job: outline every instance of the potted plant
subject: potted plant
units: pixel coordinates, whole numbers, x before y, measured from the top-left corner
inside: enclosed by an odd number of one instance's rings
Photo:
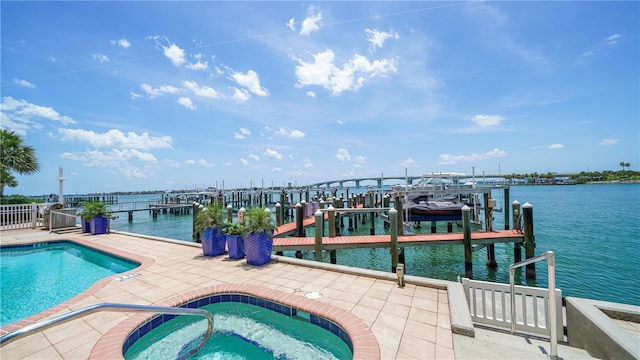
[[[267,208],[255,207],[247,210],[244,216],[245,221],[244,232],[244,238],[245,252],[247,263],[253,265],[262,265],[271,261],[271,255],[273,243],[273,235],[276,227],[270,211]]]
[[[244,258],[245,254],[243,233],[244,227],[241,223],[236,223],[228,222],[224,228],[224,232],[226,235],[226,240],[230,259],[239,259]]]
[[[83,232],[90,232],[93,234],[107,234],[109,217],[111,216],[111,211],[109,207],[105,202],[99,201],[91,201],[83,203],[81,212],[79,214],[83,222]],[[89,231],[86,231],[86,223],[89,222]]]
[[[214,201],[208,205],[201,208],[199,212],[195,216],[194,220],[195,230],[199,233],[203,251],[203,255],[208,256],[215,256],[225,254],[226,236],[223,232],[225,221],[225,215],[226,211],[221,202]]]

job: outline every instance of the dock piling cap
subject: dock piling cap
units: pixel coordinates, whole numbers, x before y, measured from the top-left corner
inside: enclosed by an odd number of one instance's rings
[[[528,202],[527,202],[521,207],[526,208],[532,208],[533,206]]]

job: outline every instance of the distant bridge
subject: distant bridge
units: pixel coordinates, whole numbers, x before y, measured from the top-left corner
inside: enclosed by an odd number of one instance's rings
[[[362,186],[362,182],[372,181],[373,183],[363,185],[365,186],[370,185],[374,185],[379,188],[383,185],[385,181],[392,180],[397,180],[397,184],[408,182],[409,185],[413,184],[413,181],[421,179],[423,175],[412,175],[408,176],[393,176],[367,177],[347,179],[324,181],[307,185],[311,188],[327,187],[328,188],[336,187],[343,188],[350,185],[357,188]],[[476,181],[480,181],[484,178],[489,179],[503,179],[512,174],[484,174],[475,176]],[[551,173],[555,177],[570,177],[571,175],[575,175],[578,173]],[[459,178],[471,181],[473,177],[472,175],[464,174],[466,175]],[[434,176],[440,173],[433,173]]]

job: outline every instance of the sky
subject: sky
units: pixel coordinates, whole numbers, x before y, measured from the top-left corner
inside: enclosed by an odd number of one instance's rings
[[[58,166],[63,168],[65,194],[130,191],[262,186],[304,185],[347,178],[416,175],[434,172],[510,174],[620,170],[619,162],[630,162],[632,171],[640,168],[640,1],[435,2],[431,1],[306,2],[290,1],[169,2],[157,1],[59,2],[1,1],[0,127],[18,133],[26,144],[34,147],[41,167],[37,174],[17,177],[18,187],[5,189],[5,194],[58,194]]]

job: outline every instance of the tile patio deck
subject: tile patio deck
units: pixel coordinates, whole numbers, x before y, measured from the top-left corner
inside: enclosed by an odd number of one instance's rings
[[[153,240],[121,233],[102,235],[55,235],[42,230],[15,230],[2,232],[0,238],[2,244],[31,242],[44,240],[69,239],[108,249],[112,252],[142,260],[142,266],[129,272],[139,275],[122,281],[116,275],[101,281],[85,292],[44,315],[56,316],[97,303],[110,302],[152,305],[163,304],[182,294],[193,293],[198,289],[209,289],[224,286],[241,287],[261,292],[272,288],[293,302],[310,292],[318,292],[323,296],[315,301],[330,316],[332,312],[353,314],[376,337],[380,359],[451,359],[455,358],[448,293],[446,289],[408,284],[401,289],[391,276],[374,277],[375,273],[364,270],[343,271],[345,267],[336,267],[337,271],[300,265],[301,261],[277,260],[261,267],[248,266],[244,260],[229,260],[226,255],[212,258],[203,257],[199,245]],[[105,334],[112,335],[121,324],[135,315],[109,312],[92,314],[17,340],[2,347],[0,353],[2,359],[66,359],[111,358],[100,354],[97,344],[103,344]],[[370,358],[376,354],[364,352],[358,358]],[[28,323],[24,321],[19,324],[23,326]]]

